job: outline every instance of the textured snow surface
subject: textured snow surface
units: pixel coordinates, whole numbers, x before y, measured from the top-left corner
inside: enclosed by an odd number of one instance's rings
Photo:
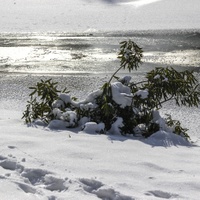
[[[78,129],[60,130],[49,130],[39,126],[35,127],[26,127],[20,119],[21,115],[19,111],[1,109],[0,125],[1,129],[0,134],[0,199],[4,200],[11,199],[18,199],[22,200],[33,199],[87,199],[91,200],[95,199],[128,200],[137,199],[141,200],[146,199],[188,199],[195,200],[199,199],[200,177],[199,145],[200,147],[199,137],[195,139],[195,143],[190,144],[180,137],[163,131],[158,132],[147,139],[109,135],[100,135],[95,133],[97,125],[90,123],[88,126],[89,134]],[[90,131],[94,128],[93,132]]]
[[[100,199],[119,200],[127,200],[182,199],[199,200],[200,178],[200,160],[198,159],[200,152],[200,137],[199,108],[178,108],[168,103],[163,109],[161,113],[166,113],[171,114],[174,119],[179,119],[183,124],[183,126],[189,128],[189,135],[191,135],[192,143],[188,143],[182,138],[173,134],[169,133],[164,130],[156,133],[147,139],[138,137],[127,137],[116,135],[120,126],[123,124],[122,119],[118,118],[110,131],[111,134],[106,135],[98,133],[104,128],[104,124],[87,123],[88,119],[84,118],[80,121],[79,128],[65,129],[66,124],[59,124],[62,120],[52,121],[50,128],[45,128],[39,119],[34,127],[27,127],[21,119],[22,112],[25,108],[25,104],[28,97],[27,87],[33,80],[40,79],[40,77],[29,76],[21,77],[7,76],[9,77],[2,77],[1,88],[4,94],[1,94],[0,103],[0,197],[1,200],[15,199],[20,200],[44,199],[50,200],[54,199],[59,200],[73,199],[88,200]],[[88,82],[97,80],[93,77],[83,79]],[[79,93],[78,84],[80,77],[76,77],[77,81],[77,91]],[[155,120],[161,118],[155,113]],[[67,78],[56,77],[61,81]],[[90,87],[84,89],[92,91]],[[95,92],[90,97],[93,99]],[[81,85],[86,84],[82,80]],[[92,88],[95,85],[90,84]]]

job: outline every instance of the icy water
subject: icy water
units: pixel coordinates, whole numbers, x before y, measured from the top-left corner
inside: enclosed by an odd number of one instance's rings
[[[143,64],[139,71],[144,72],[149,70],[156,66],[171,66],[186,69],[192,69],[199,72],[200,70],[200,30],[164,30],[160,31],[144,31],[114,32],[74,34],[64,33],[0,33],[0,72],[8,74],[11,73],[26,73],[69,74],[92,74],[94,73],[101,74],[109,73],[116,69],[119,65],[119,61],[117,59],[117,53],[119,49],[119,42],[129,39],[134,40],[139,46],[143,48],[144,52]]]

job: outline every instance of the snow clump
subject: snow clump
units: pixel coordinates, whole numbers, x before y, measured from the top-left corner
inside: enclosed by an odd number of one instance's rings
[[[132,99],[133,95],[131,93],[131,89],[127,86],[124,85],[120,82],[115,82],[111,84],[112,96],[113,101],[117,103],[121,108],[125,108],[126,106],[130,106],[132,102]]]

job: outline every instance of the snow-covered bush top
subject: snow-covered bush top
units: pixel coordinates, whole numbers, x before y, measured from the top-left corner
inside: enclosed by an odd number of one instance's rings
[[[127,86],[124,85],[120,82],[115,82],[110,84],[112,93],[112,100],[122,108],[125,108],[127,106],[131,106],[132,99],[133,95],[131,93],[131,89]]]
[[[41,80],[35,87],[30,87],[33,91],[30,95],[31,99],[28,102],[27,107],[23,114],[26,123],[30,123],[36,121],[41,123],[41,121],[45,122],[49,128],[63,129],[63,128],[80,126],[87,132],[122,134],[139,134],[147,137],[160,130],[169,131],[188,138],[187,129],[182,128],[179,121],[172,120],[171,115],[166,118],[162,118],[159,113],[159,110],[165,102],[173,99],[177,105],[194,106],[198,106],[200,102],[198,86],[197,81],[192,72],[188,71],[178,72],[172,68],[156,68],[146,74],[145,80],[138,83],[131,82],[131,76],[127,76],[117,79],[116,74],[121,69],[127,69],[131,71],[138,68],[142,57],[142,49],[130,40],[122,42],[118,56],[121,62],[119,68],[101,88],[89,94],[85,100],[79,101],[69,95],[66,90],[60,91],[57,88],[57,84],[50,79],[45,81]],[[118,81],[112,81],[116,78]]]

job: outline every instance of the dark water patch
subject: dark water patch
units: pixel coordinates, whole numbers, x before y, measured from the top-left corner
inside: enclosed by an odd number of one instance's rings
[[[62,40],[63,44],[57,44],[56,46],[60,49],[66,49],[81,50],[87,49],[91,47],[93,46],[90,44],[85,43],[87,44],[79,43],[81,44],[76,43],[78,44],[68,43],[64,41],[63,42]]]

